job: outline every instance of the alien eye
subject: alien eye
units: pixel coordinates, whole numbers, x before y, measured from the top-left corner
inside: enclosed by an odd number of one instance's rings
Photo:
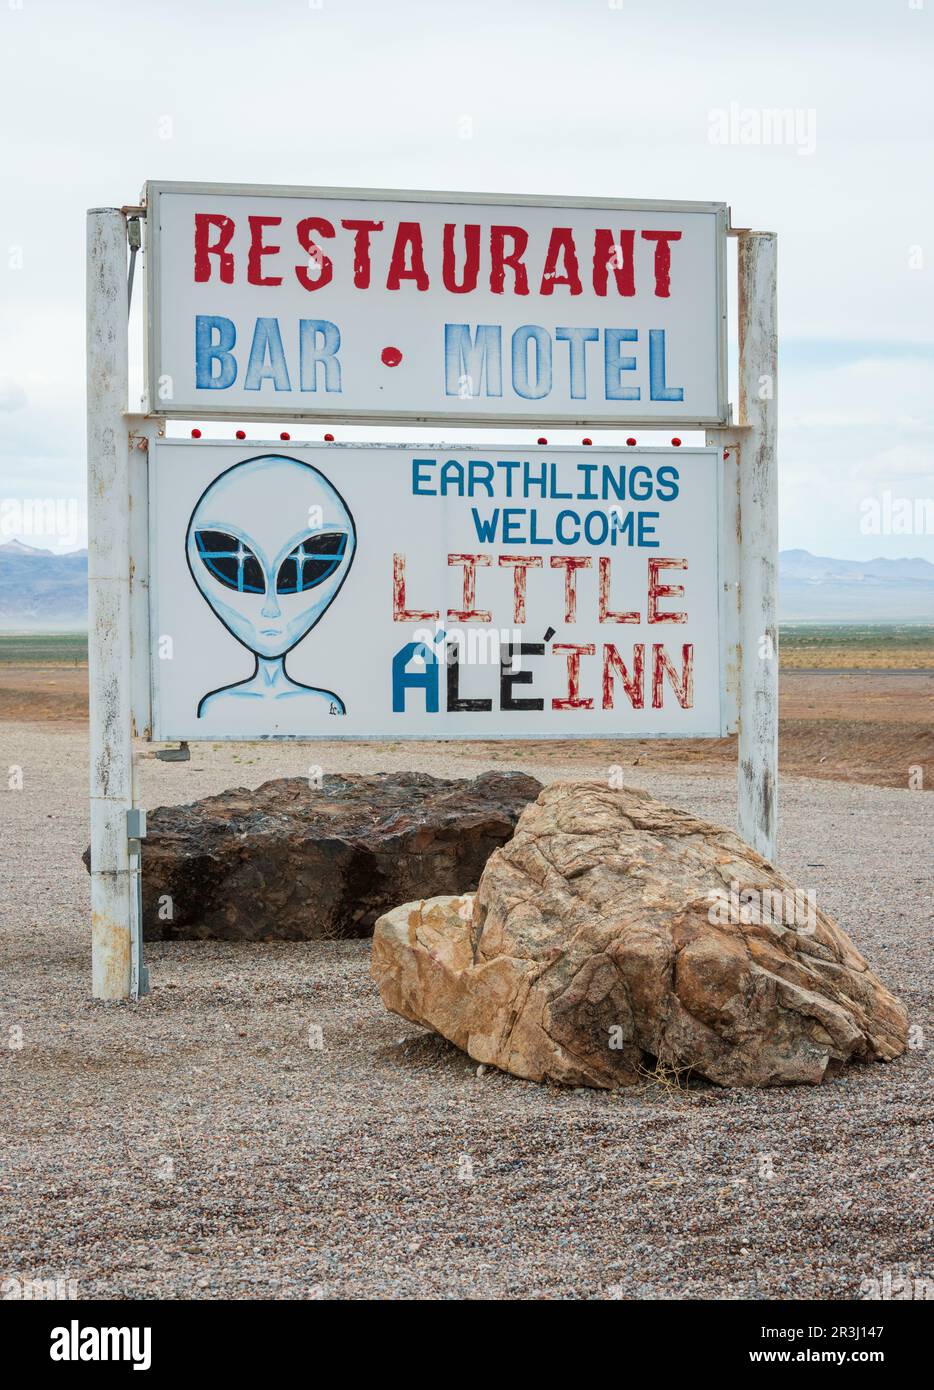
[[[307,537],[283,561],[278,572],[276,588],[278,594],[301,593],[318,585],[335,572],[345,555],[347,536],[345,532],[330,532]]]
[[[211,574],[226,587],[242,592],[265,594],[265,581],[262,567],[253,552],[238,538],[223,532],[211,530],[196,531],[195,539],[200,558]]]

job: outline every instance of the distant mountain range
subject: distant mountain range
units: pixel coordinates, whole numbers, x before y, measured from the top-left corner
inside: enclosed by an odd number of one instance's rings
[[[58,554],[13,540],[0,545],[0,629],[14,631],[87,630],[87,549],[82,549],[66,554]]]
[[[779,552],[779,616],[781,621],[913,621],[924,620],[934,623],[934,564],[921,558],[851,561],[815,556],[806,550],[795,549]]]
[[[934,621],[934,564],[921,558],[852,561],[816,556],[805,550],[795,549],[780,552],[779,613],[781,621],[867,622],[886,621]],[[15,540],[0,545],[0,630],[37,631],[87,629],[87,549],[59,555]]]

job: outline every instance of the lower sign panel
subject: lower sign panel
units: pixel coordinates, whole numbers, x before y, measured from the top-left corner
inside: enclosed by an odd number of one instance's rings
[[[726,731],[721,698],[719,450],[481,447],[194,443],[168,440],[155,443],[150,463],[150,564],[153,737],[158,740],[301,738],[573,738],[715,737]]]

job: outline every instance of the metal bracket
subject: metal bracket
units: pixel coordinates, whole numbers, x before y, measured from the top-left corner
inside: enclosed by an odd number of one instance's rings
[[[172,762],[189,761],[191,756],[188,742],[182,740],[176,750],[168,748],[158,750],[154,753],[156,758],[163,761]]]
[[[135,876],[135,898],[136,908],[131,937],[131,998],[137,1000],[150,992],[149,973],[144,961],[142,886],[142,863],[141,842],[147,835],[146,810],[139,808],[129,808],[126,813],[128,852],[131,863],[131,871]]]
[[[139,216],[133,215],[127,219],[127,239],[130,252],[130,262],[128,275],[127,296],[127,308],[128,318],[131,308],[136,257],[141,247],[141,226]]]

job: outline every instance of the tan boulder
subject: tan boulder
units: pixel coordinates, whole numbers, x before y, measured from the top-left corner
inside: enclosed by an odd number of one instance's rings
[[[637,789],[612,790],[600,782],[553,783],[522,813],[513,838],[489,857],[476,894],[434,898],[397,907],[376,921],[371,968],[387,1008],[449,1039],[476,1060],[530,1080],[605,1087],[635,1083],[659,1062],[730,1087],[824,1081],[850,1060],[891,1060],[906,1048],[907,1015],[838,926],[736,835],[664,805]]]

